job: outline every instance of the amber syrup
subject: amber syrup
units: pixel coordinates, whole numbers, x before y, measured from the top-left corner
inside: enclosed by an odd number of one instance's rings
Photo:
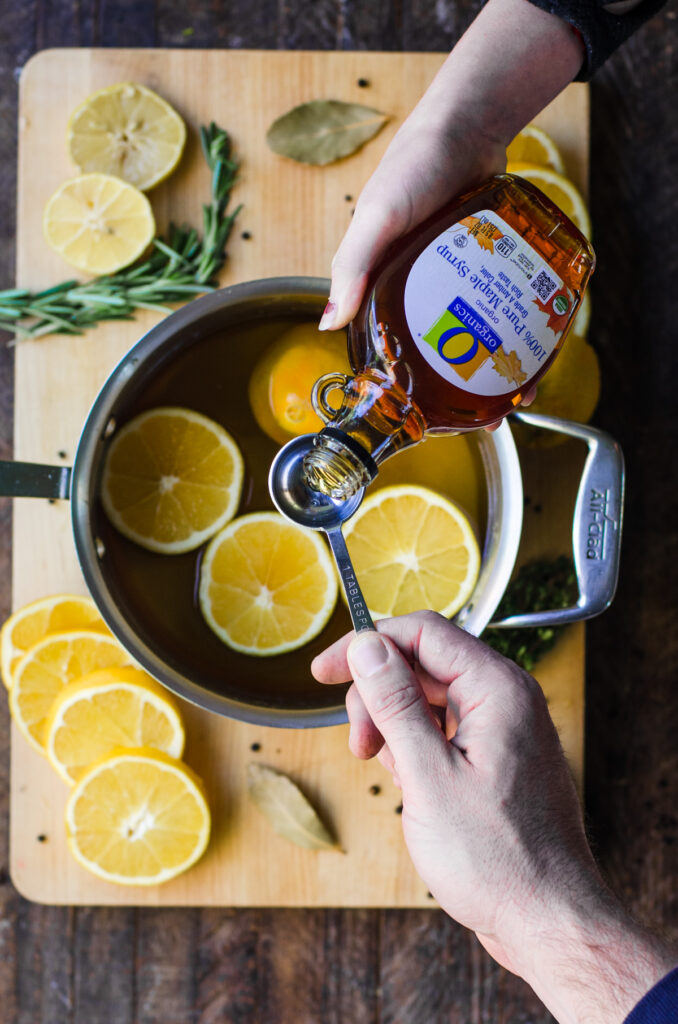
[[[596,259],[586,238],[540,190],[513,175],[500,175],[442,209],[390,248],[368,285],[365,299],[349,330],[349,358],[356,377],[345,383],[343,407],[320,435],[305,463],[310,485],[340,498],[374,478],[381,461],[433,434],[464,432],[492,424],[518,406],[554,362],[574,319]]]

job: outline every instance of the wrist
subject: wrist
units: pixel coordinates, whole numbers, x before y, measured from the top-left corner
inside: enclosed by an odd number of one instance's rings
[[[452,51],[422,100],[429,116],[444,130],[453,127],[460,119],[481,137],[505,148],[518,132],[550,102],[578,73],[585,56],[581,41],[565,21],[534,6],[527,0],[489,0]]]
[[[634,921],[609,890],[596,879],[590,879],[587,889],[557,908],[533,929],[523,948],[532,951],[523,961],[519,972],[561,1024],[576,1024],[584,1020],[589,1024],[619,1024],[640,1000],[678,961],[675,953],[661,940]]]

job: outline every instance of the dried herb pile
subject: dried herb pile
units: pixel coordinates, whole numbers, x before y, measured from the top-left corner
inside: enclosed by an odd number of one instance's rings
[[[496,619],[527,612],[565,608],[577,602],[578,590],[574,565],[566,555],[555,559],[534,561],[523,566],[508,586],[495,614]],[[531,672],[544,655],[553,647],[558,636],[564,627],[544,627],[487,630],[482,635],[483,641],[503,655],[514,661],[526,670]]]

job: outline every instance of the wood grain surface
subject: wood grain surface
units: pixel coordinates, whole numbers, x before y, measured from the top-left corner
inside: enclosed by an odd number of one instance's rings
[[[591,333],[601,358],[604,386],[596,421],[622,441],[629,471],[624,558],[619,592],[612,610],[589,626],[587,651],[586,806],[590,833],[604,874],[639,916],[675,938],[678,934],[676,797],[678,785],[675,605],[676,523],[675,416],[672,282],[677,268],[675,222],[675,11],[666,8],[610,59],[592,82],[591,203],[599,262]],[[545,1022],[552,1019],[525,985],[493,964],[471,936],[436,910],[201,910],[43,907],[23,900],[9,882],[6,830],[0,861],[0,1000],[4,1021],[91,1024],[146,1022],[398,1022],[402,1024]],[[165,46],[440,51],[454,44],[481,4],[444,0],[434,6],[413,3],[291,2],[209,3],[189,9],[173,0],[82,0],[58,4],[32,0],[4,11],[0,49],[0,132],[3,156],[0,166],[0,267],[5,282],[13,281],[17,72],[33,52],[52,46]],[[12,349],[0,348],[0,456],[12,451]],[[0,613],[9,613],[10,502],[0,502]],[[8,724],[4,707],[1,713],[0,795],[6,820],[8,801]]]
[[[70,269],[44,243],[41,226],[43,206],[60,182],[73,173],[62,143],[69,111],[95,89],[120,81],[137,81],[155,88],[181,110],[193,131],[179,171],[150,195],[161,233],[170,219],[195,224],[210,180],[195,139],[196,126],[212,119],[228,126],[242,167],[232,201],[243,206],[220,280],[222,286],[283,273],[322,276],[352,213],[346,195],[357,195],[396,129],[440,67],[443,55],[303,52],[55,49],[36,55],[22,73],[20,103],[17,276],[23,286],[46,287],[63,279]],[[12,735],[10,877],[24,896],[43,903],[147,905],[426,907],[431,901],[406,852],[398,813],[401,798],[379,763],[357,761],[347,751],[348,726],[314,730],[275,730],[242,724],[180,702],[187,727],[186,759],[205,782],[215,823],[208,851],[195,868],[169,883],[149,888],[130,888],[103,882],[82,869],[68,852],[62,819],[67,787],[15,729]],[[27,340],[18,348],[15,370],[15,455],[20,459],[47,464],[71,459],[88,411],[103,381],[124,354],[162,314],[147,313],[129,322],[107,322],[82,336]],[[322,96],[361,99],[360,75],[369,80],[370,103],[391,113],[391,122],[373,142],[351,158],[320,170],[274,156],[264,141],[269,121],[307,98]],[[69,503],[23,499],[15,502],[13,549],[13,607],[54,592],[86,592],[71,536]],[[544,556],[570,551],[572,508],[584,455],[583,445],[532,452],[522,555]],[[328,814],[344,852],[313,854],[273,834],[246,796],[245,771],[250,760],[289,773]],[[583,747],[583,629],[568,629],[537,671],[576,777],[581,784]],[[574,179],[585,188],[588,165],[588,86],[572,84],[540,115],[539,123],[555,137]],[[234,110],[229,97],[240,97]]]

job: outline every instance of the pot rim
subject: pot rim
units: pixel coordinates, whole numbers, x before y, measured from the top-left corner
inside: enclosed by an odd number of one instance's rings
[[[71,518],[75,547],[87,587],[110,630],[146,671],[184,699],[210,711],[252,724],[286,728],[305,728],[343,724],[348,721],[342,693],[340,705],[321,708],[289,709],[254,703],[216,692],[191,679],[153,651],[134,630],[115,603],[108,588],[101,563],[101,547],[94,533],[90,512],[92,476],[99,452],[111,430],[113,405],[142,365],[172,340],[225,306],[256,300],[309,297],[320,298],[330,293],[328,279],[308,277],[265,278],[236,284],[201,297],[176,310],[144,334],[114,367],[96,397],[84,423],[75,456],[71,480]],[[505,420],[493,434],[477,431],[481,455],[486,472],[488,500],[487,519],[479,579],[469,602],[454,620],[468,632],[479,635],[491,619],[513,571],[522,529],[523,493],[520,465],[509,425]]]

